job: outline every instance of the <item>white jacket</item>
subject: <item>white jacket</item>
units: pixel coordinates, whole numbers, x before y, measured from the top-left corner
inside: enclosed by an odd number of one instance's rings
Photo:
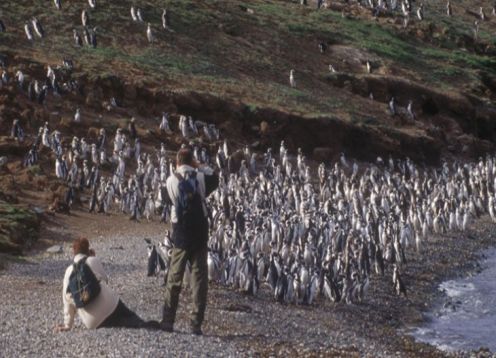
[[[77,309],[70,293],[66,293],[70,276],[73,270],[73,264],[66,269],[63,282],[63,292],[62,292],[64,311],[64,323],[66,328],[72,328],[74,323],[74,319],[76,311],[84,324],[88,329],[96,329],[116,308],[119,301],[119,295],[107,286],[108,278],[99,259],[95,257],[88,257],[86,262],[100,282],[101,290],[99,295],[93,301],[83,308]],[[74,263],[78,262],[86,256],[82,254],[79,254],[74,257]]]

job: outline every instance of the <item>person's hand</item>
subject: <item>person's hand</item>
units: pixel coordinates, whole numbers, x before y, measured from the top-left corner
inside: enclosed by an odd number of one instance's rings
[[[70,330],[71,329],[67,327],[63,324],[58,324],[60,325],[56,325],[53,330],[55,334],[56,333],[61,332],[65,332]]]

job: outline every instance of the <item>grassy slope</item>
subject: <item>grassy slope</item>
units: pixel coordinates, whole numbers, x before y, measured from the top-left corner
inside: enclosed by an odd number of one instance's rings
[[[275,0],[232,1],[196,0],[167,1],[167,6],[171,11],[174,34],[159,32],[162,1],[140,1],[145,21],[151,22],[157,33],[158,41],[151,46],[147,44],[145,34],[146,24],[132,23],[129,10],[134,1],[99,1],[98,9],[90,12],[91,24],[98,27],[99,47],[95,50],[87,48],[80,49],[73,47],[72,28],[80,29],[80,11],[87,6],[85,1],[63,2],[63,12],[57,12],[50,1],[19,0],[2,2],[0,8],[9,32],[0,36],[0,51],[13,51],[42,62],[57,63],[64,57],[73,57],[82,71],[89,71],[94,76],[113,74],[154,86],[164,86],[174,91],[191,90],[208,93],[258,106],[271,107],[309,116],[330,115],[345,119],[363,119],[369,115],[384,116],[384,107],[333,87],[324,81],[329,62],[339,66],[341,58],[336,58],[331,51],[323,55],[318,52],[317,45],[320,40],[356,48],[363,58],[374,58],[381,73],[397,75],[421,82],[444,91],[462,90],[476,93],[480,84],[479,72],[484,71],[496,75],[496,59],[459,49],[455,43],[460,36],[470,33],[473,17],[464,13],[466,2],[454,4],[454,11],[463,17],[448,18],[444,16],[444,4],[430,5],[426,8],[426,21],[415,24],[407,33],[389,19],[372,20],[366,12],[352,8],[352,18],[343,18],[340,12],[329,10],[316,11],[311,7],[303,7],[289,1]],[[44,25],[47,35],[46,39],[29,44],[23,33],[22,24],[33,15],[37,15]],[[488,42],[496,27],[494,19],[481,25],[481,38]],[[435,28],[432,38],[436,45],[423,42],[410,33],[430,31]],[[298,87],[293,89],[286,85],[290,68],[296,68]],[[245,6],[254,10],[254,14],[247,14],[240,6]],[[490,2],[486,0],[477,2],[485,6],[488,14]],[[353,72],[364,72],[364,68],[354,66]]]
[[[20,254],[25,246],[29,246],[38,238],[39,220],[36,214],[31,210],[1,201],[0,202],[0,252],[5,252],[9,253]]]

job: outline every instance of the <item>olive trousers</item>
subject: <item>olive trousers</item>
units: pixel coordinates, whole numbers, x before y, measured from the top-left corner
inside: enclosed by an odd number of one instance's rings
[[[165,292],[165,300],[163,310],[163,324],[172,327],[174,323],[179,300],[179,296],[182,288],[183,278],[187,263],[190,262],[191,267],[190,286],[192,298],[191,317],[190,325],[194,328],[200,328],[203,322],[207,302],[208,282],[208,266],[207,262],[208,252],[208,247],[205,245],[192,251],[175,247],[172,251],[166,285]]]

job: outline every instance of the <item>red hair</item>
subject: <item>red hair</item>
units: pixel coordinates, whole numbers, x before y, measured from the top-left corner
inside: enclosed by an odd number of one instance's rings
[[[75,240],[74,241],[72,246],[74,254],[74,255],[81,254],[89,256],[90,254],[89,243],[88,239],[84,238],[79,238]]]

